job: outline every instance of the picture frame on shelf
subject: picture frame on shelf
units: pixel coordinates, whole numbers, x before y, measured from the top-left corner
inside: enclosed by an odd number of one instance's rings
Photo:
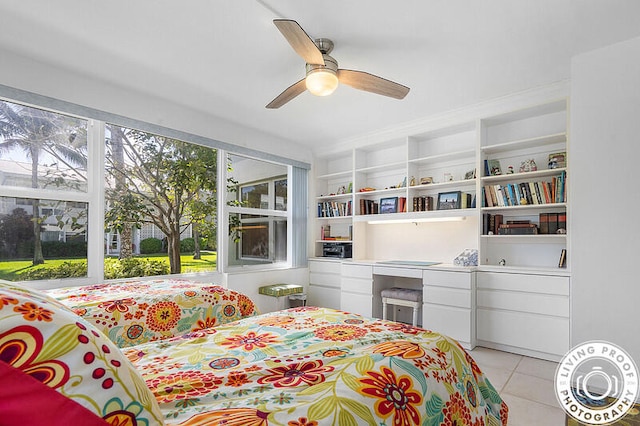
[[[464,179],[466,180],[470,180],[476,178],[476,170],[474,167],[474,169],[469,171],[465,173]]]
[[[443,192],[438,194],[437,210],[442,210],[461,209],[461,203],[462,195],[461,191],[453,191],[449,192]]]
[[[393,213],[397,213],[398,211],[398,197],[391,197],[387,198],[381,198],[380,201],[380,214]]]
[[[491,159],[487,160],[489,175],[492,176],[502,175],[501,165],[499,160],[497,159]]]
[[[566,152],[555,152],[557,153],[553,153],[549,154],[548,161],[548,168],[550,169],[561,168],[565,168],[566,166]]]

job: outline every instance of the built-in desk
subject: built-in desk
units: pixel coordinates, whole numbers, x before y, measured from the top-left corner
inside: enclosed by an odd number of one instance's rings
[[[314,302],[321,300],[321,294],[327,294],[329,303],[335,303],[333,294],[338,266],[340,271],[340,309],[369,317],[382,318],[382,300],[380,294],[384,288],[399,287],[423,290],[423,303],[421,320],[419,325],[450,336],[456,339],[466,348],[472,349],[475,345],[475,275],[472,268],[429,262],[394,261],[388,262],[343,260],[330,262],[322,258],[321,260],[310,260],[312,275],[309,292],[316,295]],[[407,307],[395,306],[398,320],[411,324],[412,311]],[[327,273],[324,279],[318,278],[325,268]]]
[[[570,274],[560,269],[556,272],[545,270],[517,270],[506,267],[461,267],[449,264],[422,265],[418,262],[386,262],[340,259],[310,259],[310,304],[332,307],[374,318],[382,318],[382,303],[380,291],[396,286],[423,290],[421,326],[456,338],[466,349],[478,345],[556,361],[568,350],[570,323]],[[395,307],[399,321],[411,323],[411,309],[402,307]]]

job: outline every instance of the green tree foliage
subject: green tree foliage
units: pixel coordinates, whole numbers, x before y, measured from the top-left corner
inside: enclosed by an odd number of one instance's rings
[[[217,150],[165,137],[128,129],[122,129],[122,142],[124,161],[114,161],[113,155],[107,155],[107,164],[108,182],[123,182],[130,197],[129,201],[114,187],[114,191],[107,193],[109,207],[126,214],[127,218],[154,224],[166,235],[171,274],[181,273],[180,246],[180,237],[185,228],[193,223],[202,224],[215,215],[215,199],[217,168]]]

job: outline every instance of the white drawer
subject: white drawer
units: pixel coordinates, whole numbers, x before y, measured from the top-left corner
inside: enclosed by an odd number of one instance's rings
[[[436,271],[431,270],[425,270],[423,273],[423,284],[426,286],[435,286],[448,287],[471,290],[472,277],[472,273],[462,272]]]
[[[343,292],[341,295],[340,309],[347,312],[354,313],[369,317],[372,317],[372,295],[352,294]]]
[[[534,293],[523,293],[507,291],[498,291],[479,289],[477,291],[477,303],[478,307],[515,311],[557,316],[569,318],[569,311],[570,305],[568,296],[549,295]]]
[[[442,287],[435,287],[425,286],[423,292],[423,299],[424,303],[431,303],[470,309],[472,305],[471,300],[471,292],[468,290],[453,289]]]
[[[463,309],[439,306],[426,303],[423,306],[423,328],[436,332],[447,335],[461,342],[469,343],[472,339],[471,333],[472,327],[471,311]]]
[[[569,277],[546,275],[538,275],[511,273],[477,272],[477,285],[479,289],[487,289],[529,292],[560,295],[569,296]]]
[[[344,292],[360,293],[365,294],[372,295],[372,290],[373,286],[371,278],[370,280],[346,277],[341,278],[341,290]]]
[[[373,275],[381,275],[397,277],[418,278],[422,278],[423,269],[416,269],[399,267],[375,266],[373,266]]]
[[[317,285],[336,288],[340,289],[341,285],[341,277],[337,274],[315,273],[309,273],[309,281],[310,285]]]
[[[372,280],[372,275],[373,267],[368,265],[355,265],[343,263],[341,269],[341,275],[344,277],[349,277],[367,279]]]
[[[314,306],[330,308],[340,310],[340,303],[341,293],[339,289],[314,286],[310,285],[308,291],[307,306]]]
[[[309,261],[308,263],[310,272],[323,273],[327,273],[339,275],[341,272],[341,262],[337,261]]]
[[[479,308],[477,312],[477,336],[478,340],[490,342],[532,350],[562,356],[569,350],[569,318],[551,317],[525,313],[502,311],[492,311]]]

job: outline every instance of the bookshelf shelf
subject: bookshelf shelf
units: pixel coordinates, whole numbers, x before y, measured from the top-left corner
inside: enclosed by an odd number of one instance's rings
[[[495,212],[497,211],[502,212],[509,211],[528,212],[533,212],[543,210],[563,210],[567,208],[567,203],[547,203],[545,204],[537,204],[527,205],[496,207],[482,207],[481,210],[483,212]]]
[[[482,239],[498,240],[511,241],[518,240],[522,240],[528,243],[535,241],[542,243],[552,242],[554,241],[561,242],[567,239],[567,234],[537,234],[535,235],[481,235]]]
[[[352,219],[352,215],[346,215],[342,216],[337,216],[329,217],[331,216],[323,217],[318,217],[315,219],[319,220],[338,221],[351,221]]]
[[[567,168],[557,168],[553,169],[545,169],[529,172],[525,172],[492,176],[485,176],[480,179],[485,184],[492,184],[505,182],[518,181],[525,181],[534,180],[551,176],[557,175],[564,171],[565,173]]]
[[[377,165],[355,169],[356,173],[363,173],[380,172],[399,169],[406,169],[406,162],[396,162],[394,163]]]
[[[439,190],[453,187],[470,188],[474,188],[475,190],[476,180],[474,179],[467,180],[459,180],[444,182],[435,183],[429,184],[409,186],[409,190],[413,191],[428,190],[435,189]]]
[[[356,197],[361,197],[382,196],[390,196],[394,194],[404,194],[406,191],[406,187],[402,187],[400,188],[377,189],[372,191],[363,191],[355,193]]]
[[[352,174],[351,170],[347,170],[345,171],[326,174],[325,174],[317,176],[317,179],[323,179],[327,180],[345,178],[350,178]]]
[[[436,222],[441,219],[459,218],[463,220],[467,217],[477,217],[478,213],[477,209],[473,208],[467,208],[465,209],[437,210],[414,212],[393,213],[385,214],[377,214],[357,215],[353,217],[354,222],[368,222],[373,221],[382,223],[387,222],[391,224],[398,222],[405,222],[409,223],[417,221],[427,221],[432,220]]]
[[[424,165],[459,160],[469,160],[473,161],[475,157],[475,150],[465,150],[463,151],[458,151],[454,152],[435,155],[412,159],[408,160],[410,164]]]
[[[317,201],[329,201],[336,200],[334,201],[341,200],[349,200],[352,196],[351,192],[346,194],[325,195],[321,195],[317,197],[316,198]]]
[[[566,143],[566,135],[565,131],[560,133],[557,133],[507,142],[491,145],[481,147],[481,151],[485,154],[490,155],[500,153],[506,153],[518,150],[522,150],[532,148],[538,149],[545,146]]]

